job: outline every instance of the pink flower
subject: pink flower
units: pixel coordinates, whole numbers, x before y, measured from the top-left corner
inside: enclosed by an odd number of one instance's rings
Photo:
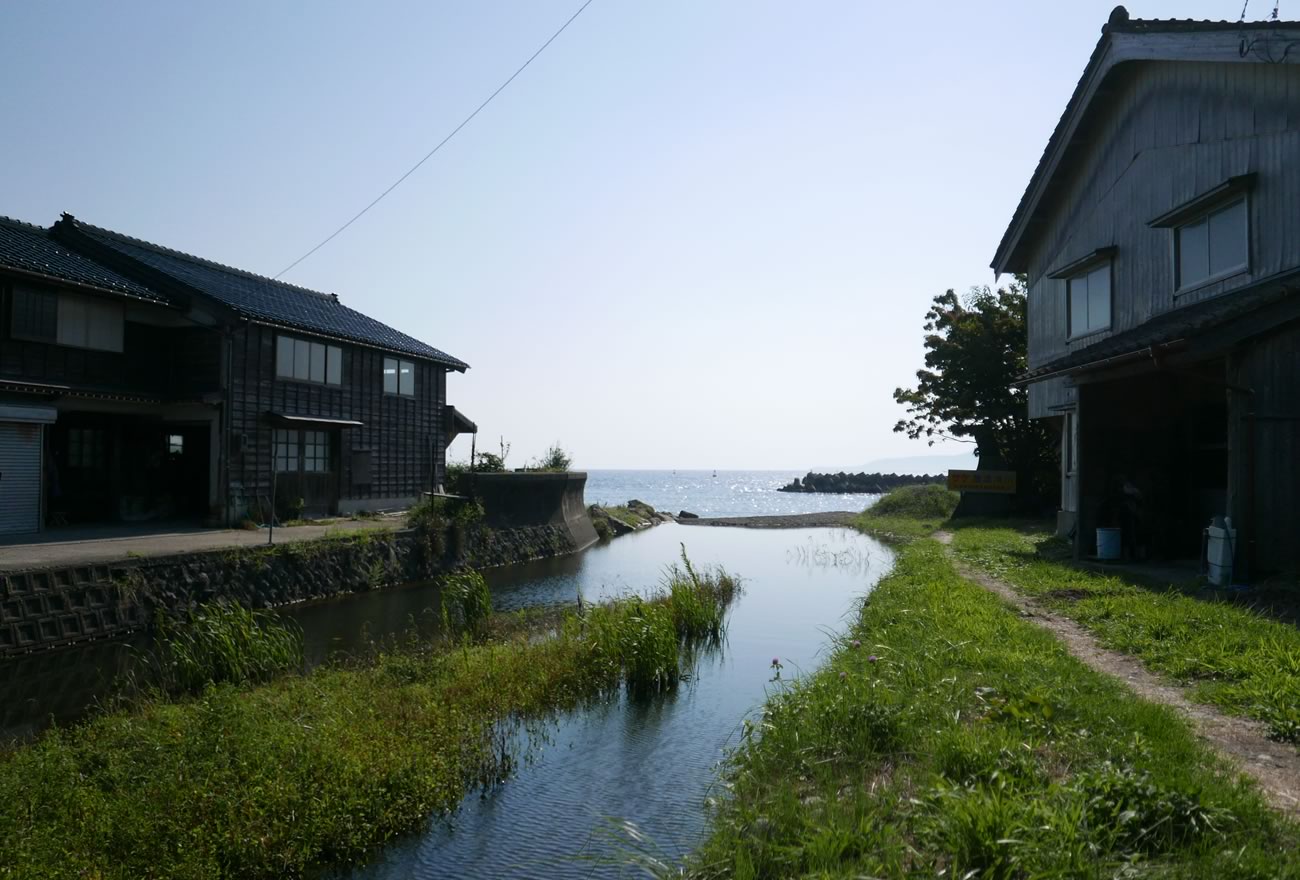
[[[774,667],[781,665],[778,657],[774,657],[771,662],[771,665]]]
[[[839,673],[839,677],[841,681],[845,680],[847,676],[846,672],[842,671]]]
[[[867,658],[869,662],[874,663],[878,661],[878,657],[873,654]]]
[[[851,646],[855,649],[861,648],[861,641],[856,639],[851,642]]]

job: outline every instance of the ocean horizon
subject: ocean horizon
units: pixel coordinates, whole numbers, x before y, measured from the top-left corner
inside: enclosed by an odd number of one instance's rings
[[[778,515],[835,511],[860,511],[871,505],[879,496],[871,493],[836,494],[788,493],[777,491],[780,487],[808,473],[808,469],[766,470],[688,469],[589,469],[584,498],[588,504],[621,505],[631,500],[640,500],[659,510],[676,514],[685,511],[704,517]]]

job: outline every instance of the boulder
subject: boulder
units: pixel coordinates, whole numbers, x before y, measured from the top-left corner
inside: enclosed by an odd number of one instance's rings
[[[678,513],[678,519],[699,519],[699,515],[683,510]]]

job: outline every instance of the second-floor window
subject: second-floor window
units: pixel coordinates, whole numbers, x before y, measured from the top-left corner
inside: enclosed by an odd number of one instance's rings
[[[341,347],[280,334],[277,338],[276,363],[276,374],[281,378],[332,385],[340,385],[342,372],[342,351]]]
[[[124,308],[120,303],[97,298],[18,287],[14,287],[12,302],[12,335],[17,338],[87,349],[121,353],[124,347]]]
[[[1108,329],[1111,322],[1111,262],[1107,262],[1067,279],[1068,319],[1068,335],[1072,338]]]
[[[1248,228],[1246,199],[1243,197],[1175,228],[1175,243],[1176,287],[1181,290],[1209,280],[1230,275],[1248,268]]]
[[[415,396],[415,366],[413,362],[391,358],[383,358],[383,370],[384,392],[388,394],[399,394],[403,396]]]

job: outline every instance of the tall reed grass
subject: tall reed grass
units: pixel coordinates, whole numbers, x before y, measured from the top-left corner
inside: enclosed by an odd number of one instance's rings
[[[724,608],[739,593],[736,580],[720,570],[701,573],[683,561],[678,582],[653,595],[538,616],[534,627],[506,615],[487,617],[491,598],[481,576],[458,575],[447,584],[445,613],[479,635],[456,644],[422,637],[385,646],[363,659],[320,666],[307,675],[277,674],[300,668],[302,635],[270,615],[230,605],[204,607],[184,622],[166,625],[157,660],[172,676],[171,694],[196,693],[195,699],[169,699],[155,691],[70,729],[55,728],[31,744],[0,753],[0,878],[267,878],[320,876],[321,869],[364,859],[378,845],[426,825],[430,815],[455,809],[471,788],[495,784],[508,775],[515,760],[502,728],[544,723],[553,713],[614,692],[651,693],[671,687],[682,677],[682,657],[696,636],[724,632]]]
[[[272,613],[247,609],[236,603],[217,602],[200,607],[181,620],[159,619],[158,634],[154,657],[161,686],[171,693],[198,693],[210,685],[225,683],[239,684],[263,682],[283,673],[300,670],[303,665],[303,643],[301,629]]]
[[[482,638],[486,633],[488,622],[492,613],[492,604],[490,590],[484,578],[475,570],[446,575],[442,581],[441,607],[444,630],[449,634],[466,634],[474,638]]]
[[[581,632],[592,647],[596,661],[620,672],[629,691],[638,693],[659,691],[674,686],[683,675],[683,651],[688,654],[702,642],[719,642],[725,632],[725,618],[732,603],[741,591],[740,581],[720,567],[702,572],[691,563],[683,545],[680,565],[675,564],[667,569],[661,589],[647,598],[634,597],[592,607],[581,621]]]

